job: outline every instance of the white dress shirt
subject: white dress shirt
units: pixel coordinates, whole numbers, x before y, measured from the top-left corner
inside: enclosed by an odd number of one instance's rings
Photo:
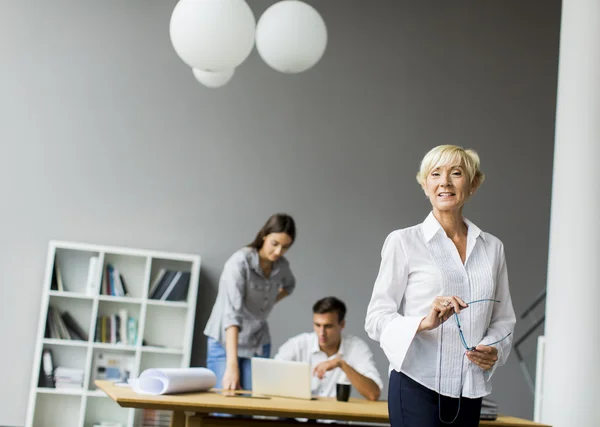
[[[338,353],[329,357],[320,349],[317,334],[313,333],[303,333],[291,338],[280,347],[274,358],[281,360],[304,362],[310,363],[313,369],[320,363],[334,358],[338,356],[343,359],[354,369],[362,375],[371,379],[382,389],[383,382],[374,362],[373,355],[366,342],[357,337],[347,334],[343,334]],[[346,375],[341,368],[336,368],[326,373],[321,381],[316,375],[312,377],[311,387],[313,396],[336,397],[336,383],[342,383],[351,384]]]
[[[511,349],[514,326],[516,321],[511,299],[503,243],[497,238],[481,230],[467,219],[463,219],[468,228],[466,256],[464,265],[454,244],[447,236],[435,216],[431,212],[422,224],[394,231],[387,236],[382,249],[380,266],[366,314],[365,329],[370,337],[379,342],[390,363],[390,368],[403,373],[424,386],[446,396],[459,398],[462,372],[463,396],[473,398],[485,396],[491,392],[491,377],[496,368],[506,362]],[[458,315],[467,345],[471,347],[500,340],[510,333],[509,337],[494,345],[498,350],[498,360],[491,370],[485,371],[464,357],[465,349],[461,342],[454,316],[450,317],[442,326],[430,331],[416,332],[421,320],[427,315],[436,296],[457,296],[468,302],[481,299],[496,299],[502,302],[481,302],[472,304]]]

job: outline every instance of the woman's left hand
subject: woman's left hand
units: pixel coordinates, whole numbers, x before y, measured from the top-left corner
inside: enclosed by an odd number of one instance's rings
[[[276,303],[278,302],[289,295],[289,293],[284,289],[283,288],[279,288],[277,296],[275,301]]]
[[[481,345],[476,346],[476,351],[467,351],[466,355],[469,360],[477,365],[481,368],[486,371],[492,368],[495,364],[498,359],[497,355],[498,351],[496,347]]]

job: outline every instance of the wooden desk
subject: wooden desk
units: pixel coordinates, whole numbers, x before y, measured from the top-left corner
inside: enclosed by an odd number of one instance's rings
[[[352,399],[348,402],[339,402],[332,398],[319,398],[311,401],[281,398],[260,399],[241,397],[227,397],[215,392],[206,392],[156,396],[136,394],[131,388],[115,386],[109,381],[95,381],[96,385],[118,404],[123,407],[149,409],[159,409],[173,411],[171,427],[299,427],[323,427],[324,424],[310,423],[298,423],[294,421],[241,418],[211,417],[209,413],[225,413],[241,415],[259,415],[286,418],[326,419],[344,421],[350,421],[354,424],[367,423],[389,423],[387,404],[386,400],[373,402],[361,399]],[[479,426],[500,427],[551,427],[512,417],[500,416],[494,421],[481,421]]]

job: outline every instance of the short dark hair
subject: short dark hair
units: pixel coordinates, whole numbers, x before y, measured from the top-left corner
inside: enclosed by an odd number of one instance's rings
[[[338,314],[338,319],[340,323],[344,320],[346,313],[346,306],[344,302],[333,296],[329,296],[321,299],[316,302],[313,306],[313,314],[322,314],[334,312]]]
[[[276,213],[269,218],[257,234],[253,242],[252,241],[248,246],[260,251],[262,247],[266,236],[272,233],[286,233],[294,243],[296,236],[296,228],[294,219],[290,215],[283,213]]]

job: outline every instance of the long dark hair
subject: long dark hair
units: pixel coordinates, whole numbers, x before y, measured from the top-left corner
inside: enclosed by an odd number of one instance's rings
[[[262,248],[264,242],[264,238],[271,233],[286,233],[294,243],[296,235],[296,228],[294,220],[290,215],[283,213],[278,213],[271,216],[257,234],[253,242],[247,245],[258,250]]]

